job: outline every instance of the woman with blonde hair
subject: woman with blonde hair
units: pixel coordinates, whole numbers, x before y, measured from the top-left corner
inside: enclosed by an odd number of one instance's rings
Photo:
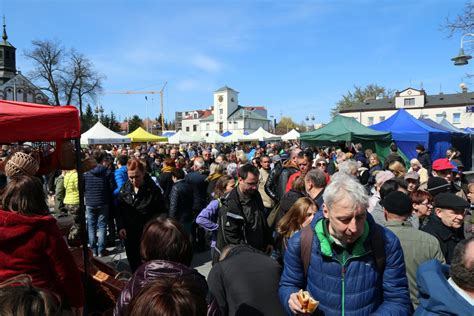
[[[398,161],[397,160],[390,163],[388,169],[390,171],[398,178],[403,178],[406,173],[406,169],[404,165]]]
[[[419,160],[415,158],[413,158],[410,162],[410,167],[408,171],[409,172],[416,172],[419,174],[420,178],[420,185],[428,182],[429,177],[427,169],[423,167]]]
[[[307,197],[302,197],[297,200],[284,216],[281,218],[277,224],[276,231],[278,235],[276,239],[276,250],[280,252],[281,257],[282,259],[286,250],[288,243],[289,238],[294,234],[309,224],[310,224],[317,210],[317,206],[311,198]]]

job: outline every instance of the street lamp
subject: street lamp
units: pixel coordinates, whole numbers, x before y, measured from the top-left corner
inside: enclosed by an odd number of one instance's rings
[[[96,109],[94,110],[97,116],[99,123],[100,121],[100,119],[104,111],[103,107],[98,105],[94,108]]]
[[[307,117],[305,118],[308,123],[307,123],[308,125],[310,120],[312,122],[311,124],[312,128],[310,129],[314,128],[314,123],[315,119],[314,115],[307,115],[309,116],[305,116]],[[309,130],[309,128],[306,129]]]
[[[464,34],[461,38],[461,42],[459,54],[455,57],[451,59],[454,63],[454,65],[459,66],[465,65],[469,63],[467,62],[473,57],[469,55],[466,55],[463,48],[463,44],[466,42],[474,42],[474,38],[473,40],[470,40],[464,41],[465,37],[470,36],[470,37],[474,37],[474,33],[466,33],[468,34]]]

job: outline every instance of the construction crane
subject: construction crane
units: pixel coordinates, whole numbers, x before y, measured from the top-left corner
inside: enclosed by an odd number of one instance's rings
[[[161,115],[161,126],[162,134],[164,131],[164,111],[163,98],[164,90],[167,84],[167,82],[166,81],[160,91],[155,90],[145,91],[110,91],[102,92],[102,94],[146,94],[144,95],[153,94],[160,94]]]

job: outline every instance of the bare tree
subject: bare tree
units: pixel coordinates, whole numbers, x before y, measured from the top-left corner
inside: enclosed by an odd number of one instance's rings
[[[467,33],[474,33],[474,3],[468,2],[465,6],[464,10],[461,14],[457,15],[454,19],[446,18],[445,24],[441,28],[448,30],[450,38],[455,34],[462,33],[460,34]]]
[[[54,98],[53,105],[60,105],[59,79],[63,70],[62,71],[62,66],[65,56],[64,49],[59,42],[51,41],[42,41],[37,40],[32,41],[33,49],[29,51],[25,51],[25,56],[33,60],[35,64],[34,68],[30,74],[31,78],[40,85],[40,89],[46,91]]]
[[[54,101],[54,105],[69,104],[77,101],[81,116],[82,114],[83,102],[87,99],[94,101],[97,95],[102,89],[102,83],[105,77],[96,71],[91,61],[82,54],[73,49],[66,51],[59,42],[46,40],[44,41],[32,41],[33,49],[25,52],[25,56],[32,59],[35,65],[31,75],[33,81],[37,81],[41,89],[51,95]]]

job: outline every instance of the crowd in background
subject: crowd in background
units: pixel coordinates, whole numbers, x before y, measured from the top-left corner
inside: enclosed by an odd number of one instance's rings
[[[466,171],[456,148],[450,148],[444,158],[431,161],[429,153],[421,144],[417,146],[418,157],[408,161],[393,143],[389,155],[383,159],[380,154],[359,144],[334,147],[304,147],[292,142],[261,145],[187,144],[176,146],[164,144],[127,146],[105,145],[85,148],[83,155],[93,162],[84,173],[85,215],[80,211],[79,178],[77,170],[56,170],[44,176],[35,176],[30,161],[19,154],[14,147],[3,146],[0,155],[4,160],[4,172],[0,172],[0,283],[0,315],[8,315],[29,292],[28,300],[21,301],[25,309],[41,306],[31,314],[56,315],[61,301],[62,307],[80,315],[85,301],[79,274],[67,248],[80,246],[82,231],[87,230],[88,246],[97,258],[109,255],[108,249],[123,243],[133,277],[117,299],[114,315],[289,315],[306,313],[297,295],[300,289],[307,290],[319,303],[314,315],[368,314],[421,315],[474,315],[474,222],[471,213],[474,209],[474,172]],[[193,254],[209,250],[213,267],[207,279],[190,267]],[[63,238],[50,212],[57,217],[72,216],[73,223]],[[54,205],[45,204],[47,195]]]

